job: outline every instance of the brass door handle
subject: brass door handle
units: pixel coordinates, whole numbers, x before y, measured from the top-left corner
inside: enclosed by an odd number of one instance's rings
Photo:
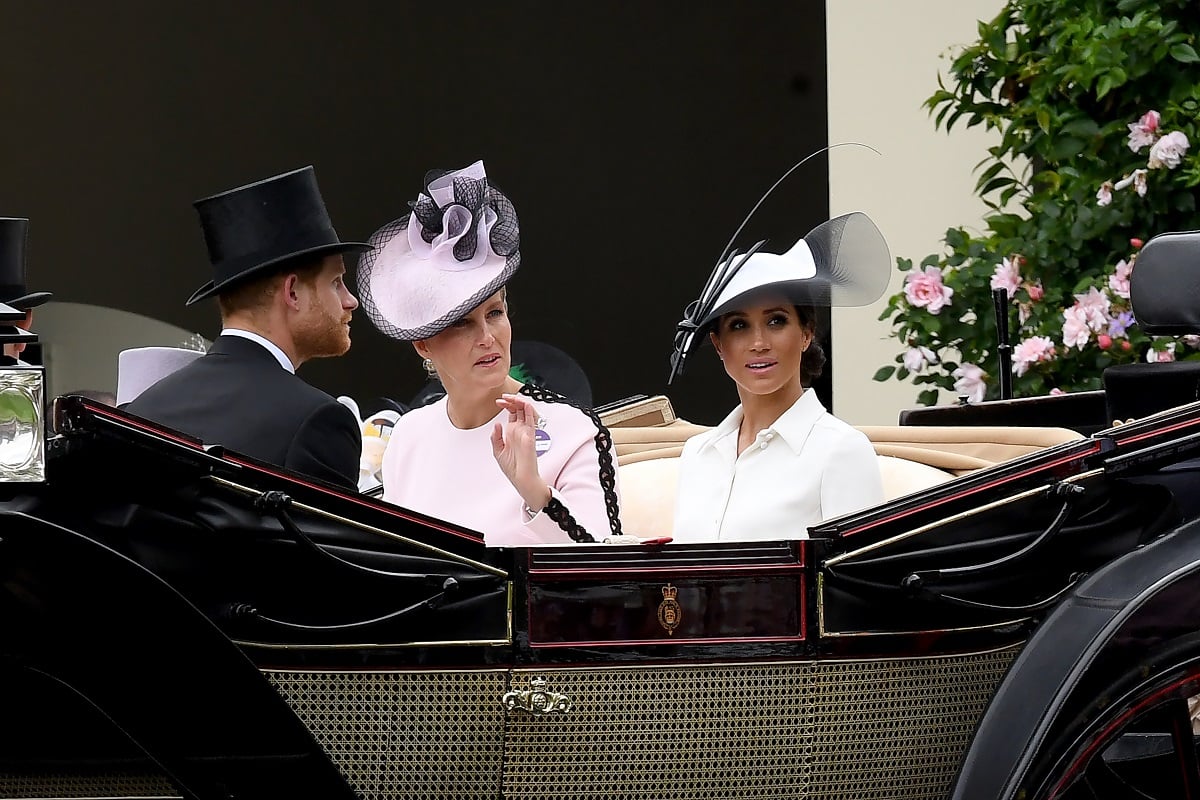
[[[531,679],[530,688],[523,690],[511,690],[502,695],[501,702],[507,714],[523,712],[538,716],[568,712],[571,707],[571,699],[564,694],[547,691],[547,682],[545,678],[538,676]]]

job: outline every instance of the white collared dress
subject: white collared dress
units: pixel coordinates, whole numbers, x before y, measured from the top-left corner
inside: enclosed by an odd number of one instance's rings
[[[738,456],[737,449],[738,431],[744,415],[740,404],[716,428],[688,439],[680,457],[678,491],[673,533],[675,542],[792,539],[808,538],[808,527],[828,519],[883,502],[882,481],[875,453],[866,435],[828,413],[812,390],[807,390],[774,424],[758,433],[754,441]]]

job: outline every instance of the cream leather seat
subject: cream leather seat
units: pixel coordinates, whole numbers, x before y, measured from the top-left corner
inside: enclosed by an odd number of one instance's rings
[[[1077,432],[1059,428],[892,426],[865,426],[860,428],[875,445],[886,501],[924,490],[961,475],[1064,442],[1082,438]],[[678,477],[677,463],[684,441],[708,428],[675,418],[665,398],[655,398],[658,407],[654,414],[624,412],[624,418],[607,419],[617,453],[621,488],[623,526],[628,533],[642,537],[671,536]]]

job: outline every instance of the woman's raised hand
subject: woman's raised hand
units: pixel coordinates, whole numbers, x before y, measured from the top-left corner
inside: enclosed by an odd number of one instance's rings
[[[491,437],[493,453],[499,467],[521,496],[529,510],[539,511],[549,503],[552,495],[549,488],[538,472],[535,444],[538,414],[532,403],[515,394],[503,394],[496,402],[498,406],[508,412],[506,422],[495,424]]]

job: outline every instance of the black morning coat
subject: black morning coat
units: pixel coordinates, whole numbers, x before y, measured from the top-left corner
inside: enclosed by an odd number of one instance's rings
[[[234,336],[219,336],[206,354],[150,387],[125,407],[133,414],[199,439],[208,445],[223,445],[226,449],[355,491],[361,454],[361,426],[347,407],[282,367],[268,350],[254,341]]]

